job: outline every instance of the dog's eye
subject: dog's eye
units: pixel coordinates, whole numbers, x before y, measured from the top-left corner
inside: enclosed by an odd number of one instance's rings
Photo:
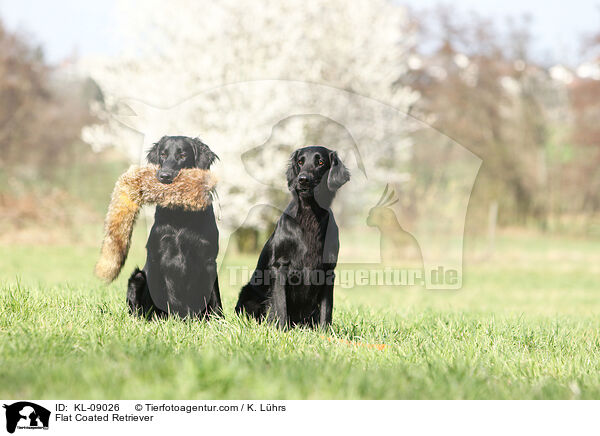
[[[301,166],[304,164],[305,160],[306,159],[302,158],[298,161],[298,165]]]
[[[163,152],[160,153],[160,157],[165,158],[167,157],[167,153],[163,151]]]
[[[324,165],[324,161],[321,159],[319,159],[318,164],[320,166]]]
[[[184,152],[182,152],[179,156],[180,159],[185,159],[187,156],[188,155]]]

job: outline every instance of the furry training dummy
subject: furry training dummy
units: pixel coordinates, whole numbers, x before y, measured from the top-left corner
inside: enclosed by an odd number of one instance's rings
[[[132,231],[141,206],[154,204],[166,208],[179,208],[190,211],[201,211],[211,204],[212,194],[216,185],[216,179],[210,171],[196,168],[182,169],[172,183],[166,184],[159,182],[156,176],[159,167],[154,164],[144,167],[131,166],[127,172],[120,176],[114,188],[105,221],[105,235],[102,246],[100,258],[95,268],[95,272],[98,277],[110,283],[117,278],[126,260],[131,240]]]

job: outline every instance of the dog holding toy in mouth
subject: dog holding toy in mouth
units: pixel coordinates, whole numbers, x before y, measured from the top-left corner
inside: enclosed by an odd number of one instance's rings
[[[128,252],[133,225],[142,204],[156,204],[155,220],[146,245],[147,257],[144,268],[134,270],[128,281],[127,300],[131,312],[142,316],[176,314],[181,317],[202,317],[222,313],[222,308],[216,266],[219,236],[211,200],[217,181],[209,170],[217,155],[199,139],[182,136],[165,136],[152,146],[147,155],[148,167],[132,167],[120,178],[115,187],[105,222],[105,235],[100,258],[95,269],[96,275],[110,283],[117,277],[125,261]]]

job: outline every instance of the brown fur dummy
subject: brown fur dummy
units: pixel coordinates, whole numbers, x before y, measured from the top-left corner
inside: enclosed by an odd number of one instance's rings
[[[144,167],[132,166],[127,172],[120,176],[113,191],[111,200],[105,220],[105,235],[102,246],[100,258],[95,268],[95,274],[107,282],[112,282],[119,274],[128,254],[133,227],[139,211],[142,205],[153,204],[167,208],[180,207],[186,210],[195,211],[202,210],[211,204],[212,196],[216,183],[216,179],[210,171],[195,168],[191,169],[182,169],[171,184],[164,184],[159,182],[156,177],[158,166],[154,165]]]

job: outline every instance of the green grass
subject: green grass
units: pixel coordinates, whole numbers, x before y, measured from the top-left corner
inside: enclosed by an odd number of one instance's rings
[[[123,299],[127,272],[143,259],[143,237],[138,237],[123,275],[113,284],[105,287],[90,275],[99,248],[82,246],[66,247],[0,246],[0,398],[210,398],[354,399],[365,398],[600,398],[600,332],[599,241],[523,236],[500,238],[495,259],[485,261],[467,253],[462,291],[434,291],[373,287],[337,288],[333,327],[327,332],[298,329],[286,332],[235,317],[232,312],[238,288],[224,284],[223,294],[226,318],[205,323],[174,320],[147,322],[129,316]],[[239,265],[254,263],[254,255],[232,259]],[[345,343],[386,344],[384,350]]]

